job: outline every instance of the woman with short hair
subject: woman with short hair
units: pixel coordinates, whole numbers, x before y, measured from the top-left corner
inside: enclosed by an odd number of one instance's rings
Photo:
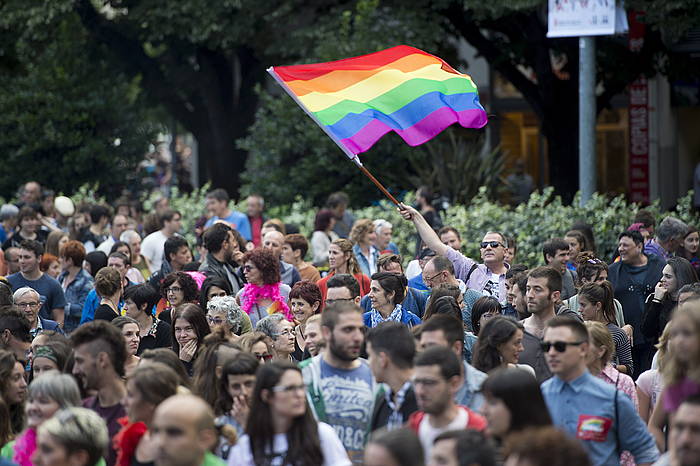
[[[178,375],[169,367],[160,363],[153,363],[136,367],[128,378],[126,385],[126,395],[123,402],[127,417],[119,421],[123,427],[115,436],[113,441],[117,455],[116,465],[122,466],[154,464],[157,450],[151,436],[146,435],[152,421],[156,409],[161,402],[177,393],[179,384]]]
[[[74,406],[81,406],[80,390],[74,378],[70,375],[51,370],[39,377],[34,379],[28,388],[26,411],[27,427],[21,435],[13,442],[2,450],[12,450],[11,458],[18,466],[33,466],[32,457],[36,449],[37,430],[43,423],[49,419],[59,410]]]
[[[126,309],[126,316],[130,317],[137,321],[139,328],[139,333],[140,339],[136,356],[141,355],[145,350],[157,348],[168,348],[172,346],[171,331],[171,325],[159,319],[154,314],[154,308],[160,299],[160,294],[150,285],[145,283],[139,285],[131,286],[126,289],[124,293],[124,305]]]
[[[308,318],[320,312],[321,302],[322,298],[320,289],[315,283],[311,282],[302,281],[296,283],[292,289],[289,296],[289,304],[296,323],[295,329],[295,346],[293,358],[300,362],[303,358],[305,347],[305,326]]]
[[[233,342],[240,336],[251,331],[252,327],[250,319],[248,315],[242,311],[236,300],[233,296],[216,296],[207,302],[206,308],[207,312],[206,316],[212,333],[217,329],[221,329],[226,339]]]
[[[289,321],[281,314],[273,314],[260,320],[256,326],[256,331],[261,332],[268,336],[272,340],[272,344],[274,359],[282,361],[294,361],[293,355],[294,349],[294,327],[293,323]]]
[[[32,458],[35,464],[39,465],[50,464],[70,464],[74,466],[95,466],[101,464],[107,450],[109,438],[105,421],[95,412],[89,409],[80,407],[71,407],[60,411],[41,425],[38,430],[37,441],[37,448]]]

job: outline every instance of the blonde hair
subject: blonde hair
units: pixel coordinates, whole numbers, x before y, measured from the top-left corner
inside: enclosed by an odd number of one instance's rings
[[[374,225],[372,221],[368,219],[358,219],[353,225],[349,235],[352,243],[356,244],[359,243],[366,234],[374,231]]]
[[[354,275],[361,273],[361,271],[353,252],[353,245],[351,241],[343,238],[335,239],[331,244],[338,246],[343,254],[348,257],[347,262],[347,268],[349,274]]]
[[[317,323],[320,327],[322,318],[321,314],[315,314],[311,316],[306,320],[305,325],[307,326],[310,324]]]
[[[584,323],[588,330],[590,343],[596,346],[603,347],[606,351],[600,359],[602,360],[604,366],[613,359],[615,352],[615,345],[611,334],[605,324],[595,321],[586,321]]]
[[[671,327],[670,325],[666,325],[660,337],[659,336],[659,341],[655,346],[657,350],[657,365],[660,371],[668,351],[668,346],[670,338],[670,331]]]
[[[82,450],[87,452],[89,459],[88,464],[95,464],[106,455],[109,438],[107,428],[104,420],[92,410],[80,407],[70,407],[57,412],[54,416],[43,423],[39,428],[39,432],[49,434],[70,453]]]
[[[678,318],[682,316],[687,316],[691,321],[696,338],[700,338],[700,303],[696,301],[692,301],[679,306],[673,314],[673,319],[667,324],[668,332],[668,341],[667,352],[664,356],[661,371],[664,384],[668,386],[678,383],[687,377],[697,382],[700,382],[700,359],[697,354],[689,358],[685,361],[679,359],[677,350],[670,343],[673,338],[674,326],[679,325]]]

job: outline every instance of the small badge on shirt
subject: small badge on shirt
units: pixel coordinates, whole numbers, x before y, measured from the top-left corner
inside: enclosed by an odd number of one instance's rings
[[[579,417],[577,428],[577,438],[584,440],[601,442],[605,441],[612,425],[612,419],[599,416],[581,415]]]

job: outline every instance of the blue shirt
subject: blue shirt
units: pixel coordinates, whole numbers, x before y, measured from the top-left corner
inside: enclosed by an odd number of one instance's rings
[[[621,392],[617,393],[615,387],[593,376],[587,370],[583,375],[568,383],[556,376],[544,382],[540,387],[554,424],[580,440],[587,451],[593,465],[619,465],[619,454],[625,450],[631,451],[636,463],[653,463],[660,455],[653,439],[628,396]],[[617,402],[617,414],[615,408],[615,398]]]
[[[251,230],[250,223],[247,216],[240,212],[235,211],[231,211],[230,215],[226,217],[221,219],[233,225],[238,232],[248,241],[252,241],[252,235]],[[205,228],[207,228],[214,224],[214,222],[220,219],[219,217],[215,216],[208,220],[205,224]]]
[[[374,390],[374,380],[368,364],[364,360],[356,369],[346,370],[336,368],[328,364],[321,358],[320,365],[321,370],[320,389],[324,399],[326,417],[324,421],[332,426],[335,430],[353,462],[360,463],[363,454],[374,406],[375,395]]]
[[[424,293],[409,287],[406,290],[406,295],[401,304],[402,307],[421,319],[426,309],[429,293]],[[364,295],[361,300],[360,305],[366,313],[372,310],[372,304],[369,295]]]

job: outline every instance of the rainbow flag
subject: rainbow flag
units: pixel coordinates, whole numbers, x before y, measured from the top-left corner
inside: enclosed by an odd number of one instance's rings
[[[375,53],[326,63],[271,67],[267,70],[290,95],[344,151],[350,157],[368,150],[386,133],[394,130],[408,145],[415,146],[427,142],[453,123],[470,128],[482,128],[487,122],[486,112],[480,104],[476,85],[469,76],[458,72],[440,58],[410,46],[398,46]]]

